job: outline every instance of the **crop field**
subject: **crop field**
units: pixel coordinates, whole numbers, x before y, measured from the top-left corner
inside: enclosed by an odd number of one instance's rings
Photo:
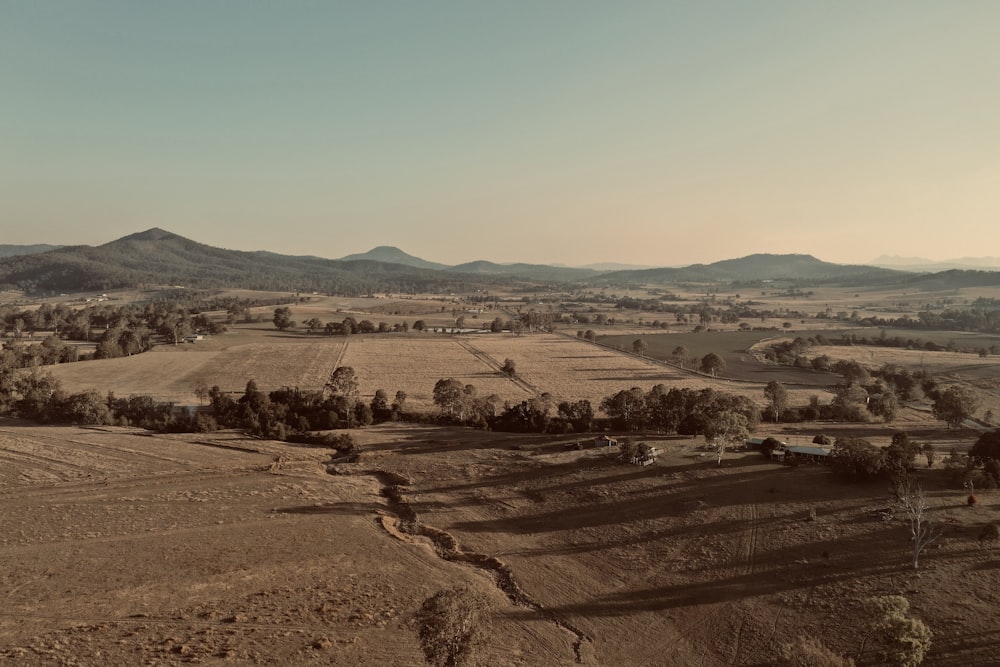
[[[344,347],[344,339],[339,337],[290,338],[276,342],[239,343],[231,346],[226,344],[224,336],[192,345],[160,346],[149,352],[128,357],[63,364],[49,368],[70,392],[93,388],[100,392],[113,391],[120,396],[147,394],[158,400],[179,403],[196,403],[193,389],[201,381],[209,386],[218,385],[223,391],[242,392],[248,380],[255,379],[263,390],[271,390],[286,386],[298,386],[309,389],[321,388],[337,364]]]
[[[160,346],[147,353],[121,358],[64,364],[49,368],[69,392],[93,389],[122,396],[148,394],[158,400],[184,404],[196,404],[194,389],[200,382],[231,392],[242,392],[248,380],[253,379],[263,391],[288,386],[319,390],[338,364],[355,368],[362,396],[369,397],[382,388],[392,397],[398,389],[407,393],[409,410],[433,411],[433,387],[440,378],[453,378],[475,386],[480,397],[495,394],[505,401],[522,401],[547,391],[558,401],[587,399],[596,407],[605,396],[636,386],[646,390],[659,383],[698,389],[709,387],[749,396],[762,404],[764,382],[736,382],[712,378],[558,334],[535,334],[519,336],[496,334],[453,336],[430,334],[389,334],[343,337],[288,335],[262,329],[245,328],[190,345]],[[806,403],[810,394],[822,393],[822,387],[789,385],[791,400]],[[505,377],[499,370],[507,357],[516,361],[518,373],[516,378]]]
[[[780,644],[802,633],[857,659],[864,665],[878,664],[858,607],[867,595],[902,594],[935,635],[925,666],[995,665],[995,607],[1000,601],[1000,559],[976,540],[983,525],[1000,520],[1000,495],[983,491],[978,507],[966,507],[964,489],[950,484],[940,467],[913,473],[929,493],[932,517],[947,529],[921,559],[921,570],[909,568],[908,523],[898,514],[887,522],[870,513],[892,503],[884,483],[852,484],[839,480],[824,466],[783,467],[755,453],[728,453],[720,466],[700,448],[700,439],[644,437],[662,451],[658,461],[646,468],[619,464],[614,449],[566,449],[564,439],[404,424],[385,424],[356,432],[363,453],[356,463],[331,463],[328,450],[244,438],[234,433],[160,436],[125,428],[40,427],[0,420],[0,580],[6,603],[0,618],[0,663],[23,665],[181,664],[422,665],[414,615],[424,599],[446,586],[468,585],[488,596],[490,629],[482,663],[504,667],[544,665],[768,665]],[[875,425],[800,425],[776,428],[776,437],[805,440],[815,428],[880,439],[892,429]],[[932,442],[970,444],[976,433],[940,430],[940,424],[907,413],[908,424]]]
[[[465,338],[429,334],[420,336],[404,336],[388,335],[350,338],[341,365],[353,367],[357,375],[361,394],[368,396],[373,395],[377,389],[384,389],[391,399],[398,389],[406,392],[408,409],[430,411],[435,409],[433,403],[433,389],[437,380],[451,378],[476,386],[478,396],[498,395],[503,400],[519,401],[531,398],[534,394],[524,386],[499,373],[499,368],[486,359],[471,352],[462,342]]]

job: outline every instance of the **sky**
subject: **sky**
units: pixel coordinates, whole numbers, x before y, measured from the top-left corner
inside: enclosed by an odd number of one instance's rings
[[[866,263],[881,255],[943,259],[1000,255],[1000,1],[599,1],[586,0],[299,2],[178,0],[169,2],[14,0],[0,4],[0,243],[99,244],[156,226],[212,246],[336,258],[388,244],[431,261],[453,264],[475,260],[581,265],[604,262],[671,267],[765,253],[806,253],[834,263]]]

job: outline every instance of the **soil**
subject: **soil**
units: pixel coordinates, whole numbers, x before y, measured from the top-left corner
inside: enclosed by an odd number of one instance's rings
[[[493,602],[490,637],[481,662],[492,665],[768,665],[781,642],[808,634],[865,664],[878,664],[872,647],[858,657],[865,628],[857,610],[863,597],[901,593],[936,634],[926,665],[996,665],[996,605],[1000,600],[1000,556],[976,541],[983,524],[1000,521],[1000,501],[985,491],[974,508],[938,468],[915,471],[947,532],[922,555],[920,570],[911,569],[907,524],[899,515],[887,522],[870,513],[891,503],[884,482],[862,485],[840,481],[822,464],[786,468],[753,452],[727,452],[720,467],[697,440],[637,435],[662,451],[656,463],[645,467],[620,464],[614,448],[594,448],[589,439],[501,434],[428,426],[389,424],[354,432],[364,451],[357,461],[333,461],[329,451],[241,437],[236,433],[166,436],[121,428],[41,427],[9,420],[0,423],[0,558],[0,586],[6,603],[0,615],[0,663],[15,665],[261,664],[422,665],[413,616],[425,598],[448,586],[464,583],[488,592]],[[941,448],[971,445],[975,431],[944,431],[920,413],[904,409],[905,427]],[[769,436],[806,439],[810,424],[768,429]],[[892,432],[868,424],[873,440]]]

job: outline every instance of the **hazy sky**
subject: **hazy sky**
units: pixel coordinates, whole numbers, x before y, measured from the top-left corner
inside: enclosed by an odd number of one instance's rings
[[[610,261],[662,266],[716,261],[759,252],[804,252],[832,262],[866,262],[881,254],[946,258],[1000,254],[1000,3],[995,0],[644,2],[585,1],[323,2],[226,1],[112,2],[13,0],[0,4],[0,243],[97,244],[156,226],[213,246],[337,257],[390,244],[429,260],[454,263],[477,259],[575,264]]]

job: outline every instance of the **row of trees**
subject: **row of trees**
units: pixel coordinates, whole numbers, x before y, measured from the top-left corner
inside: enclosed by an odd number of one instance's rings
[[[404,321],[391,324],[384,321],[375,323],[367,319],[358,320],[350,315],[339,322],[331,321],[325,323],[315,316],[301,322],[294,320],[291,308],[286,305],[275,309],[272,321],[279,330],[284,331],[296,328],[304,328],[307,334],[320,333],[327,335],[346,335],[379,333],[416,331],[421,332],[430,328],[424,319],[415,320],[412,325]],[[497,317],[486,327],[493,332],[517,329],[513,321]],[[456,320],[455,327],[462,328],[465,324],[464,317],[460,316]]]

